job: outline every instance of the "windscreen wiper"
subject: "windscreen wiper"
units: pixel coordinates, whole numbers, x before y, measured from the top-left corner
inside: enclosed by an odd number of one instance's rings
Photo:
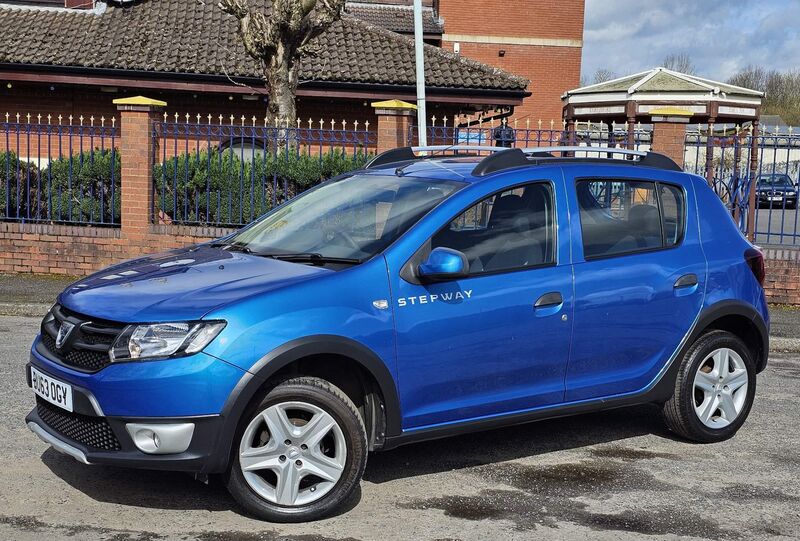
[[[236,243],[232,243],[228,244],[224,243],[214,243],[210,246],[216,247],[220,247],[227,251],[234,252],[240,252],[248,254],[255,254],[250,248],[245,245]]]
[[[272,258],[278,260],[293,262],[307,262],[316,265],[323,265],[328,263],[353,265],[360,264],[363,260],[354,258],[345,258],[325,256],[319,253],[307,252],[309,253],[277,253],[271,254],[255,253],[255,255]]]

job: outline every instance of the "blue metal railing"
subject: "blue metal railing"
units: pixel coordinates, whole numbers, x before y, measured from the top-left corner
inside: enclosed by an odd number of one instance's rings
[[[68,124],[43,122],[40,116],[32,123],[30,117],[12,120],[6,114],[6,121],[0,124],[0,221],[116,226],[120,223],[120,157],[117,147],[117,130],[113,121],[108,123],[103,118],[100,125],[95,125],[93,118],[89,125],[72,123],[72,117]]]
[[[685,166],[687,171],[709,178],[713,188],[731,210],[743,232],[748,231],[747,217],[751,199],[750,194],[754,189],[756,206],[753,210],[753,228],[755,241],[761,244],[800,245],[800,234],[797,204],[798,183],[800,179],[800,135],[752,135],[746,132],[729,135],[715,135],[710,137],[699,131],[687,132],[685,150]],[[756,163],[755,175],[750,173],[754,159]]]
[[[442,123],[438,125],[434,124],[427,127],[428,145],[470,145],[499,146],[519,148],[569,146],[626,147],[628,136],[627,128],[623,125],[582,123],[572,132],[560,125],[548,128],[536,127],[532,128],[529,123],[509,122],[506,127],[496,121],[450,126]],[[650,145],[651,140],[650,131],[638,127],[634,131],[634,150],[639,150]],[[419,140],[418,126],[412,125],[409,130],[407,141],[409,145],[416,145]]]
[[[275,127],[228,123],[210,123],[170,121],[154,122],[153,134],[156,155],[153,176],[158,208],[157,222],[193,225],[240,226],[249,222],[290,198],[328,178],[362,166],[377,145],[377,134],[365,128],[341,129],[318,127]]]

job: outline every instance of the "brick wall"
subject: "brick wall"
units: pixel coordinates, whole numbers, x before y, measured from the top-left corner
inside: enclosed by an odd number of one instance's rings
[[[768,301],[772,303],[800,305],[800,248],[765,247],[764,252],[766,268],[766,275],[765,286]]]
[[[497,67],[531,80],[528,90],[532,92],[532,96],[524,100],[523,105],[516,107],[512,118],[522,120],[530,118],[534,126],[540,118],[547,127],[552,119],[560,127],[562,116],[562,107],[561,96],[568,90],[578,87],[580,83],[581,57],[581,48],[520,45],[488,43],[472,43],[460,42],[460,55]],[[442,46],[453,51],[453,42],[445,42]],[[505,51],[504,56],[499,56],[501,50]]]
[[[229,233],[229,229],[176,226],[150,226],[146,232],[135,236],[128,235],[118,228],[106,228],[42,224],[0,223],[0,273],[32,273],[41,274],[86,275],[109,265],[143,255],[186,246],[219,237]]]
[[[652,150],[656,152],[661,153],[671,158],[682,168],[684,164],[686,125],[682,123],[664,122],[654,123],[653,139]]]
[[[444,18],[445,32],[443,47],[453,51],[455,41],[452,36],[471,36],[471,39],[458,39],[461,55],[498,67],[531,80],[528,90],[533,93],[522,105],[516,108],[514,118],[530,117],[534,122],[540,119],[547,123],[552,120],[560,123],[562,116],[561,96],[565,91],[579,86],[584,20],[584,0],[521,2],[509,2],[505,0],[440,0],[440,15]]]

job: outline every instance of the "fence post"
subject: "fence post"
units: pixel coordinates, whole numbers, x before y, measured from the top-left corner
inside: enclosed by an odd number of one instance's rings
[[[377,154],[396,148],[408,145],[411,123],[417,107],[410,103],[399,100],[390,100],[386,101],[375,102],[371,104],[377,115]]]
[[[758,144],[759,118],[753,120],[751,129],[750,144],[749,183],[749,191],[747,225],[747,237],[751,242],[755,242],[755,235],[757,204],[757,176],[759,167]]]
[[[686,127],[693,112],[673,107],[658,108],[651,111],[653,125],[652,146],[653,151],[661,153],[671,158],[682,168],[684,167],[685,142],[686,138]]]
[[[162,101],[139,96],[112,100],[120,112],[120,139],[119,144],[121,164],[121,234],[135,245],[144,240],[149,231],[154,211],[154,196],[151,176],[155,151],[152,133],[152,124],[157,112],[167,104]]]
[[[708,130],[706,143],[705,172],[705,176],[707,183],[712,187],[714,183],[714,169],[713,165],[714,149],[714,131],[715,119],[711,116],[708,120]]]

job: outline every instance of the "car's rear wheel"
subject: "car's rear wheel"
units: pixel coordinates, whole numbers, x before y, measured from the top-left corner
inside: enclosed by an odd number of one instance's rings
[[[752,406],[756,385],[755,365],[749,350],[739,338],[729,332],[717,330],[702,335],[689,349],[681,361],[673,395],[663,406],[664,418],[670,429],[681,436],[691,440],[707,443],[722,441],[733,436],[745,421]]]
[[[227,482],[228,490],[244,508],[258,518],[275,522],[298,522],[314,520],[328,515],[349,498],[357,487],[366,465],[367,453],[366,433],[360,415],[351,400],[338,388],[326,381],[318,378],[301,377],[288,380],[271,389],[255,407],[251,408],[241,426]]]

